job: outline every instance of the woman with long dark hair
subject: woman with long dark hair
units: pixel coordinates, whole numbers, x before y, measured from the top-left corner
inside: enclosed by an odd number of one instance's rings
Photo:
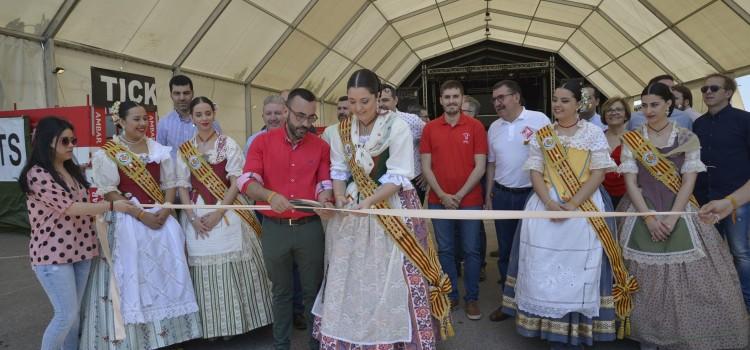
[[[197,306],[184,251],[185,245],[184,234],[171,209],[157,208],[144,208],[143,204],[167,203],[174,199],[177,185],[171,147],[162,145],[144,135],[149,123],[145,108],[131,100],[113,106],[113,121],[121,127],[122,132],[104,145],[92,157],[93,179],[98,194],[109,200],[127,199],[139,208],[135,213],[109,215],[108,232],[101,234],[103,259],[98,259],[93,263],[91,276],[83,301],[81,349],[154,349],[200,337],[201,333]]]
[[[649,216],[625,218],[620,237],[625,263],[640,283],[640,290],[635,296],[632,317],[632,338],[641,343],[641,349],[712,349],[745,348],[748,338],[748,323],[738,277],[728,248],[714,226],[701,222],[695,215]],[[651,211],[696,212],[700,208],[692,194],[698,173],[707,169],[701,161],[699,139],[690,130],[680,127],[668,119],[674,107],[674,98],[668,86],[655,82],[644,89],[641,96],[643,113],[647,120],[643,126],[623,135],[622,161],[619,170],[625,177],[630,204],[626,211],[645,213]]]
[[[411,349],[422,350],[435,349],[438,338],[437,323],[433,323],[433,315],[441,322],[446,335],[451,332],[447,317],[449,305],[445,289],[449,289],[450,282],[440,269],[435,250],[431,249],[425,221],[417,218],[393,219],[389,222],[378,216],[338,215],[328,221],[326,233],[326,274],[313,309],[315,320],[313,334],[325,349]],[[420,209],[418,196],[410,181],[414,176],[413,145],[408,125],[394,113],[379,115],[377,110],[378,78],[371,70],[362,69],[354,73],[348,81],[347,90],[352,117],[342,121],[331,140],[331,171],[336,207],[362,209],[377,205],[382,207]],[[435,301],[444,301],[436,308],[432,308],[428,285],[442,277],[443,287]]]
[[[92,258],[98,256],[98,247],[91,216],[114,210],[121,212],[134,212],[138,209],[125,200],[91,203],[88,199],[88,182],[73,158],[73,150],[77,142],[72,124],[58,117],[46,117],[37,124],[32,144],[31,156],[20,174],[18,181],[22,191],[26,193],[31,233],[29,252],[32,268],[52,303],[54,314],[44,333],[41,349],[78,349],[79,313],[80,303],[88,277]]]

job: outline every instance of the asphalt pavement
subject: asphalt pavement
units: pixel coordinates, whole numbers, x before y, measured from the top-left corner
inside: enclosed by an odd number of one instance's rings
[[[43,290],[32,272],[28,259],[28,237],[20,234],[0,234],[0,349],[25,350],[39,349],[43,332],[52,314],[51,306]],[[462,309],[463,305],[453,312],[454,325],[456,336],[438,344],[438,350],[457,350],[469,349],[473,350],[548,349],[548,344],[538,339],[525,338],[517,334],[512,318],[501,322],[490,322],[488,316],[499,304],[500,299],[496,258],[487,257],[487,279],[480,283],[480,305],[483,316],[478,322],[467,319]],[[242,349],[273,350],[271,326],[268,326],[228,340],[196,340],[170,347],[174,349],[198,350],[207,349]],[[639,349],[637,343],[625,340],[609,343],[601,343],[590,349],[607,350]],[[292,349],[306,349],[308,332],[294,330]],[[492,225],[487,225],[488,251],[496,250],[497,244]]]

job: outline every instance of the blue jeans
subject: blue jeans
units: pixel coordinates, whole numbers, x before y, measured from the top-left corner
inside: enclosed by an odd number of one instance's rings
[[[498,244],[498,268],[500,276],[501,291],[506,280],[512,245],[515,233],[520,220],[495,220],[496,233]],[[492,193],[492,206],[493,210],[523,210],[528,196],[531,190],[516,192],[512,192],[499,189],[493,186]]]
[[[92,260],[84,260],[77,263],[41,265],[31,267],[53,306],[54,314],[44,333],[41,346],[41,350],[78,350],[81,302],[88,278]]]
[[[717,225],[720,232],[728,241],[730,250],[734,258],[734,261],[741,285],[742,292],[747,310],[750,311],[750,203],[737,208],[737,221],[733,225],[731,216],[724,219]]]
[[[458,300],[457,277],[457,272],[455,260],[455,247],[457,243],[455,239],[455,231],[457,225],[461,233],[461,245],[463,249],[464,257],[464,284],[466,295],[464,299],[467,301],[474,301],[478,300],[479,288],[479,276],[481,267],[480,248],[481,244],[480,239],[480,229],[481,221],[477,220],[460,220],[432,219],[438,247],[438,255],[443,271],[447,273],[450,279],[453,288],[449,296],[451,300]],[[429,209],[445,209],[444,206],[437,204],[428,204]],[[481,209],[480,205],[471,207],[459,208],[465,210],[474,210]]]

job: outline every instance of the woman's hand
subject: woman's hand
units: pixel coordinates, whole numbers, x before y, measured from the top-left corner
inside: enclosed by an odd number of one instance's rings
[[[140,209],[137,207],[131,202],[127,200],[117,200],[113,202],[113,207],[114,211],[128,214],[132,215],[136,215],[138,214]]]
[[[352,209],[354,210],[371,209],[372,205],[370,200],[370,196],[366,198],[358,204],[354,205]],[[368,215],[369,214],[363,213],[350,213],[353,215],[363,217]]]
[[[550,198],[551,199],[548,199],[544,206],[546,211],[567,211],[562,205],[562,204]],[[549,219],[553,222],[560,222],[565,220],[567,219],[561,218],[551,218],[553,219]]]
[[[671,234],[671,233],[674,229],[679,219],[679,215],[671,215],[664,217],[660,218],[660,220],[664,223],[668,230],[668,233]]]
[[[157,215],[149,212],[143,211],[142,214],[139,214],[139,220],[148,227],[154,230],[158,230],[159,229],[163,226],[163,222],[161,221]]]
[[[158,218],[161,225],[164,225],[166,221],[172,213],[172,209],[171,209],[164,208],[159,210],[156,214],[157,218]]]
[[[661,220],[657,219],[653,216],[648,216],[644,218],[653,241],[658,242],[667,240],[671,231],[670,231],[668,226]]]
[[[200,221],[202,225],[206,228],[206,232],[213,230],[216,226],[221,221],[224,216],[224,212],[221,210],[214,210],[196,219],[196,221]]]
[[[193,227],[196,233],[196,239],[204,239],[209,237],[210,228],[205,225],[200,219],[201,218],[196,216],[191,219],[190,220],[191,224]]]

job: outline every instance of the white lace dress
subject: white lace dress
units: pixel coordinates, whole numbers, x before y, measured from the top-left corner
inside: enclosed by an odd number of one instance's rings
[[[603,249],[595,231],[586,218],[554,222],[547,219],[523,220],[520,232],[518,272],[516,288],[516,301],[518,309],[534,315],[551,318],[560,318],[569,313],[578,312],[590,318],[599,316],[600,298],[600,283],[610,283],[610,281],[600,281],[602,265]],[[597,169],[614,169],[616,165],[609,155],[608,144],[601,130],[590,122],[580,121],[578,131],[571,137],[559,136],[560,141],[569,153],[574,149],[585,155],[588,169],[573,169],[577,174]],[[529,158],[524,165],[524,169],[545,173],[545,164],[540,147],[535,136],[530,143]],[[545,206],[538,196],[534,193],[527,202],[525,210],[536,211],[545,211]],[[602,211],[605,207],[600,191],[595,191],[591,198],[596,206]],[[548,184],[549,195],[554,201],[562,202],[557,187]]]
[[[160,229],[153,230],[127,213],[109,213],[112,220],[108,232],[112,261],[96,260],[92,266],[92,270],[83,302],[80,349],[154,349],[200,337],[198,309],[184,252],[185,242],[182,230],[176,219],[171,215]],[[121,178],[116,163],[102,149],[93,155],[93,182],[99,195],[114,192],[129,196],[121,190]],[[175,187],[174,164],[170,155],[171,148],[148,139],[148,154],[137,154],[146,164],[158,164],[161,186],[163,190]],[[114,292],[118,294],[125,335],[125,339],[116,339],[115,306],[112,301]],[[133,194],[131,201],[137,205],[146,199]],[[143,209],[148,212],[157,212],[157,208]]]
[[[312,311],[316,318],[316,324],[313,333],[321,342],[321,348],[394,349],[406,347],[417,349],[432,349],[434,345],[426,288],[423,279],[374,216],[365,217],[338,215],[328,222],[326,233],[326,268],[324,280]],[[346,159],[346,154],[355,154],[356,161],[368,173],[385,159],[386,171],[377,178],[379,183],[390,183],[402,186],[402,191],[392,196],[388,201],[392,208],[404,208],[409,193],[417,198],[409,179],[414,176],[413,145],[408,125],[394,114],[379,116],[369,137],[359,137],[355,122],[352,128],[352,137],[356,150],[344,146],[338,133],[331,133],[331,158],[332,162],[331,179],[345,181],[352,177]],[[356,183],[352,181],[347,186],[347,196],[357,201],[364,199],[357,189]]]

